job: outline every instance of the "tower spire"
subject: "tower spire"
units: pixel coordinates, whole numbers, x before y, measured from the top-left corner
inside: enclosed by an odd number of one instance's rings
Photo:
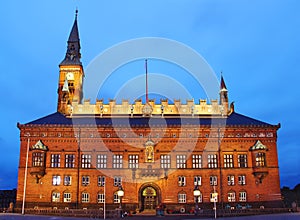
[[[150,102],[149,101],[148,94],[148,71],[147,62],[147,58],[145,61],[145,65],[146,79],[146,103]]]
[[[62,65],[82,65],[82,64],[80,60],[81,56],[80,49],[81,49],[80,45],[80,41],[78,28],[77,19],[78,15],[78,11],[76,8],[75,15],[75,19],[69,36],[67,44],[67,49],[66,54],[64,60],[59,64]]]

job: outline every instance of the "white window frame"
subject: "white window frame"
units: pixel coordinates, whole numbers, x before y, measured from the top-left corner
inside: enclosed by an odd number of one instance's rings
[[[194,186],[201,186],[202,184],[202,177],[200,176],[194,176]]]
[[[186,203],[186,193],[178,193],[178,203],[183,204],[181,203]]]
[[[232,191],[230,192],[228,192],[228,202],[236,202],[236,193]]]
[[[86,192],[83,192],[82,194],[81,201],[82,199],[82,203],[89,203],[90,201],[90,194]]]
[[[178,155],[176,155],[176,166],[179,170],[180,169],[186,168],[186,155],[182,154]]]
[[[105,176],[98,176],[97,181],[98,182],[98,186],[102,187],[105,186],[105,179],[106,181]]]
[[[184,176],[178,176],[178,186],[182,186],[180,187],[185,186],[186,186],[186,177]]]
[[[128,155],[128,165],[130,169],[135,169],[139,168],[139,155],[131,154],[133,155]]]
[[[61,184],[61,179],[60,175],[53,175],[52,178],[52,185],[57,186]]]
[[[235,176],[233,175],[228,175],[227,178],[227,182],[228,186],[232,186],[235,185]]]
[[[90,183],[90,176],[86,175],[82,176],[81,180],[82,178],[82,185],[85,186],[89,185]]]
[[[99,169],[103,169],[107,168],[107,155],[105,154],[98,154],[97,157],[97,168]]]
[[[98,193],[97,196],[97,203],[105,203],[105,194],[103,193]]]
[[[163,154],[165,155],[160,155],[160,160],[161,168],[166,169],[172,168],[171,167],[171,156],[168,154]]]
[[[241,185],[246,185],[246,175],[239,175],[238,178],[238,184]]]
[[[81,168],[82,168],[86,169],[91,168],[91,164],[92,160],[91,154],[82,154],[81,157]]]
[[[225,154],[223,155],[224,161],[224,168],[232,168],[234,167],[233,154]]]
[[[192,157],[192,167],[193,169],[197,169],[202,168],[202,155],[198,154],[193,154]]]
[[[65,192],[63,196],[64,196],[63,200],[64,198],[64,202],[69,203],[67,202],[71,202],[71,193],[69,192]]]
[[[53,193],[52,191],[52,202],[60,202],[60,192],[58,192],[54,191]]]
[[[217,154],[209,154],[207,155],[208,161],[208,168],[214,169],[212,168],[218,168],[218,165]]]
[[[214,186],[217,186],[218,178],[216,175],[212,175],[211,177],[210,175],[210,185],[212,186],[216,185]]]
[[[239,191],[239,201],[242,202],[246,202],[247,200],[247,193],[245,191],[241,191],[240,193]]]
[[[113,168],[115,169],[118,169],[123,168],[123,155],[119,154],[115,155],[113,155],[113,162],[112,160],[113,164]]]
[[[120,176],[114,176],[114,186],[120,186],[122,183],[122,177]]]

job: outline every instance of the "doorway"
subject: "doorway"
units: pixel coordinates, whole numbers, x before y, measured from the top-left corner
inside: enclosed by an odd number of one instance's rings
[[[141,187],[139,191],[140,205],[140,211],[148,210],[149,211],[155,211],[156,207],[159,205],[160,199],[159,187],[152,183],[148,184],[145,184]]]

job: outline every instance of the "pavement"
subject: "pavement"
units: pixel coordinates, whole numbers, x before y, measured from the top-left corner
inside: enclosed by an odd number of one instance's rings
[[[226,217],[219,217],[216,219],[225,220],[300,220],[300,213],[287,213],[283,214],[278,214],[264,215],[248,216]],[[93,218],[88,218],[68,217],[52,216],[30,215],[13,214],[5,213],[0,213],[0,220],[90,220]],[[129,216],[122,219],[127,220],[138,220],[145,219],[152,220],[150,219],[162,220],[166,219],[179,220],[186,220],[195,219],[210,220],[214,219],[213,217],[209,218],[200,218],[199,216],[189,215],[169,215],[165,216]]]

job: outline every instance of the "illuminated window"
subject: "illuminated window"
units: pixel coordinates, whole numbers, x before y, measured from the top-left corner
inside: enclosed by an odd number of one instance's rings
[[[61,181],[61,177],[58,175],[53,175],[52,178],[52,184],[55,185],[60,185]]]
[[[81,157],[81,167],[84,168],[91,168],[91,155],[89,154],[82,154]]]
[[[179,168],[186,168],[186,155],[176,155],[176,167]]]
[[[233,163],[233,155],[231,154],[227,154],[223,155],[224,157],[224,168],[233,168],[234,164]]]
[[[229,192],[228,195],[228,202],[235,202],[236,201],[235,192]]]
[[[162,155],[160,156],[161,168],[170,168],[171,166],[171,159],[170,155]]]
[[[58,192],[53,192],[52,195],[52,202],[60,202],[60,193]]]
[[[123,166],[123,155],[113,155],[113,168],[122,168]]]
[[[256,161],[255,159],[256,163],[256,167],[265,167],[266,165],[265,153],[260,152],[256,154],[256,159],[255,157]]]
[[[98,154],[97,157],[97,167],[98,169],[107,168],[107,155],[105,154]]]
[[[137,168],[138,168],[139,162],[139,156],[137,155],[129,155],[128,161],[128,165],[130,169]]]
[[[121,201],[119,196],[118,195],[116,191],[114,194],[114,203],[120,203],[120,201]]]
[[[38,152],[34,152],[32,155],[32,166],[35,167],[42,167],[44,164],[44,153]]]
[[[218,167],[217,158],[217,154],[209,154],[208,157],[208,168],[216,168]]]
[[[71,193],[67,192],[65,192],[64,195],[64,202],[71,202]]]
[[[184,193],[179,193],[178,196],[178,203],[186,203],[186,194]]]
[[[195,169],[199,168],[202,168],[202,156],[200,155],[192,155],[192,168],[197,168]]]

